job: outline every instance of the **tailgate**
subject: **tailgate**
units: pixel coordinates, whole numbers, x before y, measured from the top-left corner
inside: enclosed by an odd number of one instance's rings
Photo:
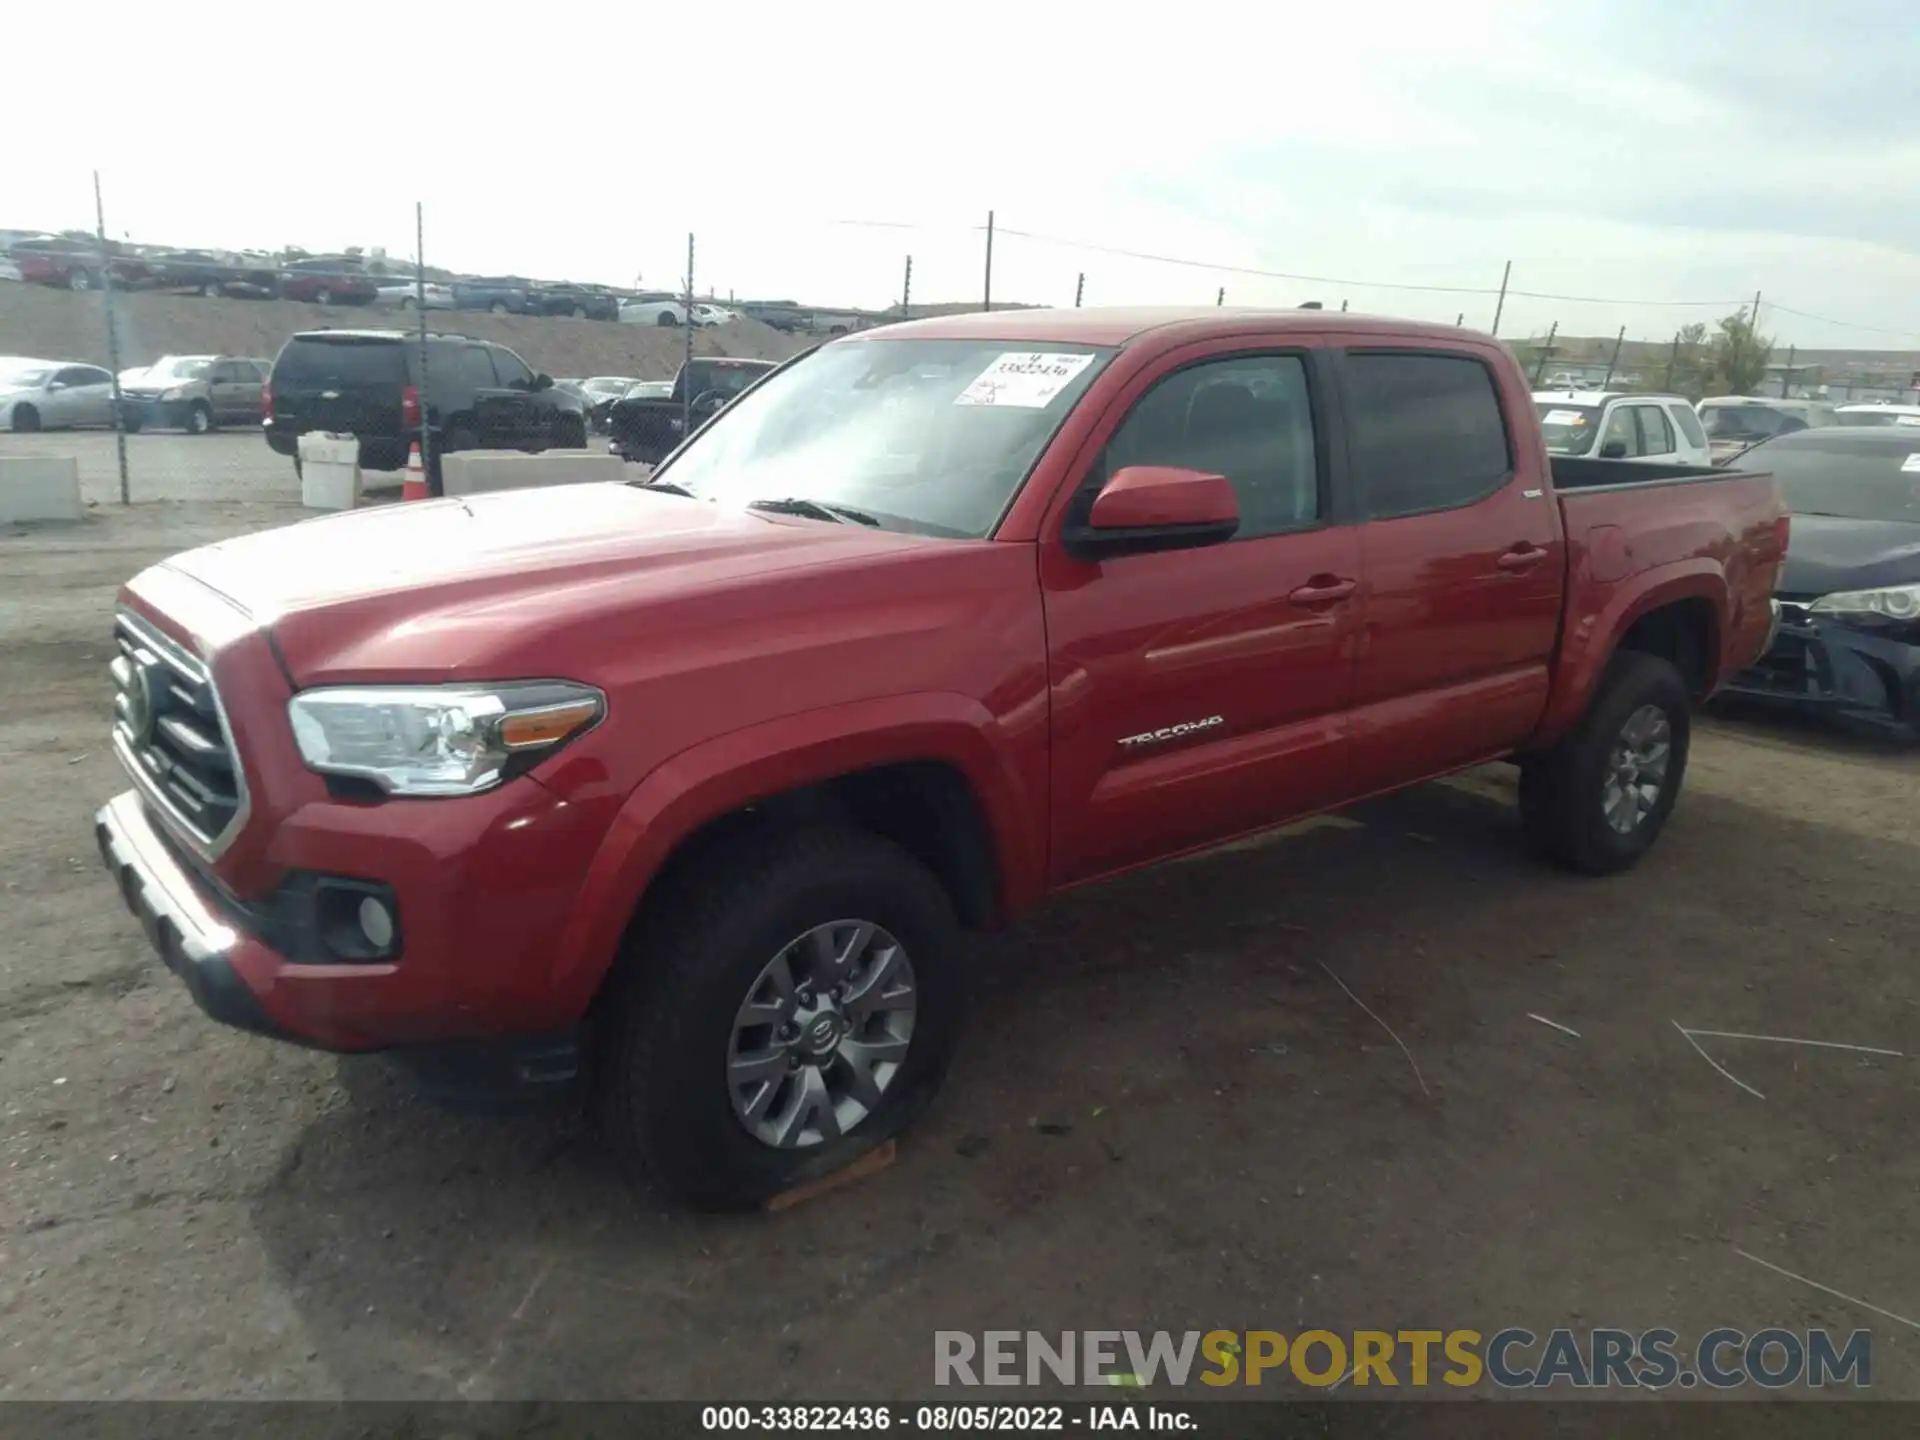
[[[406,357],[401,345],[390,340],[296,336],[282,351],[269,381],[276,421],[298,432],[321,430],[367,435],[398,434],[402,431],[402,391],[407,382]]]

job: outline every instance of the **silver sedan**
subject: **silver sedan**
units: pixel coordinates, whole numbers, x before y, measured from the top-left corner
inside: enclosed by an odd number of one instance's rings
[[[0,420],[14,433],[28,433],[47,428],[65,428],[90,425],[109,426],[113,423],[112,391],[113,377],[107,370],[87,364],[31,359],[0,360]]]

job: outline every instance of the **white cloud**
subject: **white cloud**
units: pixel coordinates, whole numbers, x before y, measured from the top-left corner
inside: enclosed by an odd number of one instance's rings
[[[1231,266],[1341,278],[1357,308],[1488,322],[1492,298],[1378,289],[1379,282],[1492,288],[1510,257],[1517,290],[1640,301],[1738,298],[1758,289],[1799,310],[1920,336],[1920,267],[1905,237],[1920,233],[1920,151],[1905,141],[1904,98],[1920,39],[1898,13],[1841,27],[1771,0],[1737,9],[1706,3],[1674,16],[1646,1],[1577,15],[1519,0],[1336,7],[1189,3],[1148,16],[1077,3],[920,8],[823,0],[801,7],[742,0],[720,11],[625,7],[596,0],[503,16],[465,6],[338,1],[324,14],[268,7],[243,26],[148,34],[104,26],[98,55],[74,47],[69,15],[39,7],[9,19],[6,225],[90,225],[92,166],[103,169],[112,231],[178,244],[412,247],[413,201],[426,202],[429,258],[464,269],[672,284],[682,275],[686,231],[700,233],[698,273],[724,291],[873,305],[897,299],[904,255],[913,253],[918,299],[968,299],[980,293],[985,211],[1010,229]],[[1007,235],[996,249],[996,296],[1068,303],[1083,271],[1090,301],[1208,302],[1220,286],[1246,304],[1341,299],[1326,286],[1142,261]],[[1503,328],[1656,334],[1720,312],[1644,304],[1579,305],[1514,297]],[[1776,329],[1802,344],[1902,344],[1902,339],[1776,313]],[[1758,34],[1779,65],[1723,62],[1729,43]],[[854,219],[906,222],[900,230],[839,223]]]

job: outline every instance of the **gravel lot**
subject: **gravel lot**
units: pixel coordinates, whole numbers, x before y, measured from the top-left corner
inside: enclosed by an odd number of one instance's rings
[[[1549,873],[1520,852],[1508,770],[1496,767],[1062,899],[1023,927],[979,944],[980,1012],[945,1094],[885,1173],[776,1218],[691,1217],[625,1191],[588,1136],[563,1117],[455,1118],[407,1096],[378,1061],[340,1062],[213,1027],[151,956],[93,853],[90,809],[121,786],[105,745],[107,634],[115,584],[151,559],[219,535],[297,518],[290,467],[241,436],[134,438],[140,490],[218,503],[102,506],[87,523],[0,536],[0,801],[12,819],[0,838],[0,1397],[909,1397],[930,1392],[935,1328],[1555,1327],[1867,1326],[1875,1332],[1874,1395],[1920,1399],[1920,1335],[1742,1258],[1737,1249],[1904,1316],[1920,1316],[1920,1093],[1914,1061],[1732,1040],[1708,1050],[1765,1099],[1735,1089],[1673,1029],[1688,1026],[1919,1050],[1920,756],[1769,721],[1719,717],[1697,731],[1689,790],[1659,848],[1636,873],[1600,883]],[[1406,1041],[1431,1097],[1391,1039],[1331,979],[1329,969]],[[111,440],[83,461],[92,499],[111,474]]]

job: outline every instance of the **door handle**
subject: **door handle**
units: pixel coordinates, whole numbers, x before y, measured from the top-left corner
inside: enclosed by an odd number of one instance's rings
[[[1295,604],[1304,605],[1321,604],[1340,601],[1352,595],[1357,587],[1354,580],[1327,576],[1316,576],[1309,583],[1291,591],[1288,598]]]
[[[1496,564],[1505,571],[1520,571],[1530,568],[1546,558],[1547,552],[1544,548],[1523,544],[1502,553],[1497,559]]]

